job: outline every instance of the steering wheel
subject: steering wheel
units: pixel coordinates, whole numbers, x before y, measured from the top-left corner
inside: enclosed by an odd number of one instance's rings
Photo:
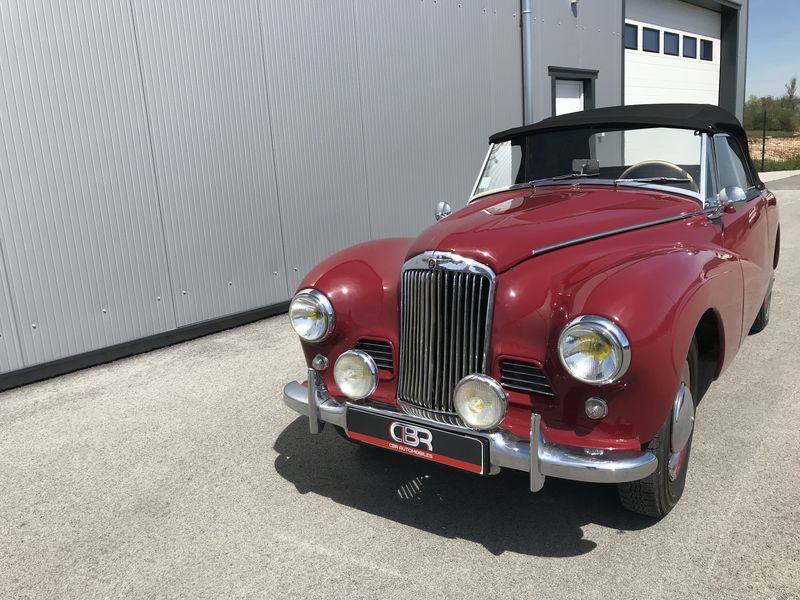
[[[671,177],[688,180],[685,184],[695,191],[699,189],[693,177],[686,171],[674,163],[658,160],[645,160],[634,164],[626,169],[619,177],[621,179],[631,179],[655,177]]]

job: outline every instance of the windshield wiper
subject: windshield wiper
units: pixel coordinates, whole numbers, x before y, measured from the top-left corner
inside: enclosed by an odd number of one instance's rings
[[[596,173],[570,173],[567,174],[549,177],[533,180],[528,182],[528,186],[533,187],[540,183],[551,181],[556,181],[590,177],[595,178],[600,174]]]
[[[645,177],[641,178],[626,178],[614,180],[614,184],[635,182],[640,183],[690,183],[691,179],[687,178],[665,177]]]

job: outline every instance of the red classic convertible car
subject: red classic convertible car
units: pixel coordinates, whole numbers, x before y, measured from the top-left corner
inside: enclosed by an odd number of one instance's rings
[[[308,381],[287,383],[283,394],[287,406],[309,417],[311,434],[329,422],[348,439],[481,474],[495,474],[505,467],[530,473],[530,491],[540,491],[547,476],[590,482],[616,483],[623,506],[654,518],[666,515],[682,496],[689,462],[696,405],[710,384],[728,367],[747,334],[762,330],[768,323],[774,269],[778,263],[780,230],[775,196],[761,183],[748,154],[745,132],[733,115],[712,105],[670,105],[610,107],[565,115],[495,134],[468,204],[453,214],[444,202],[437,209],[437,222],[416,238],[376,240],[351,247],[327,259],[307,275],[290,305],[290,321],[301,340],[308,366]]]

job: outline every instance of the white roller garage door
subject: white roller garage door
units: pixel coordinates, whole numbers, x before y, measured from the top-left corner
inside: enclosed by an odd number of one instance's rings
[[[669,102],[682,102],[718,104],[720,61],[720,14],[677,0],[626,0],[625,104],[635,104]]]

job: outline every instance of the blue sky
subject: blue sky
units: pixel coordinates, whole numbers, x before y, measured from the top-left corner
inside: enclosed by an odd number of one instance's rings
[[[800,0],[750,0],[746,94],[780,96],[784,91],[785,83],[793,76],[800,78]]]

